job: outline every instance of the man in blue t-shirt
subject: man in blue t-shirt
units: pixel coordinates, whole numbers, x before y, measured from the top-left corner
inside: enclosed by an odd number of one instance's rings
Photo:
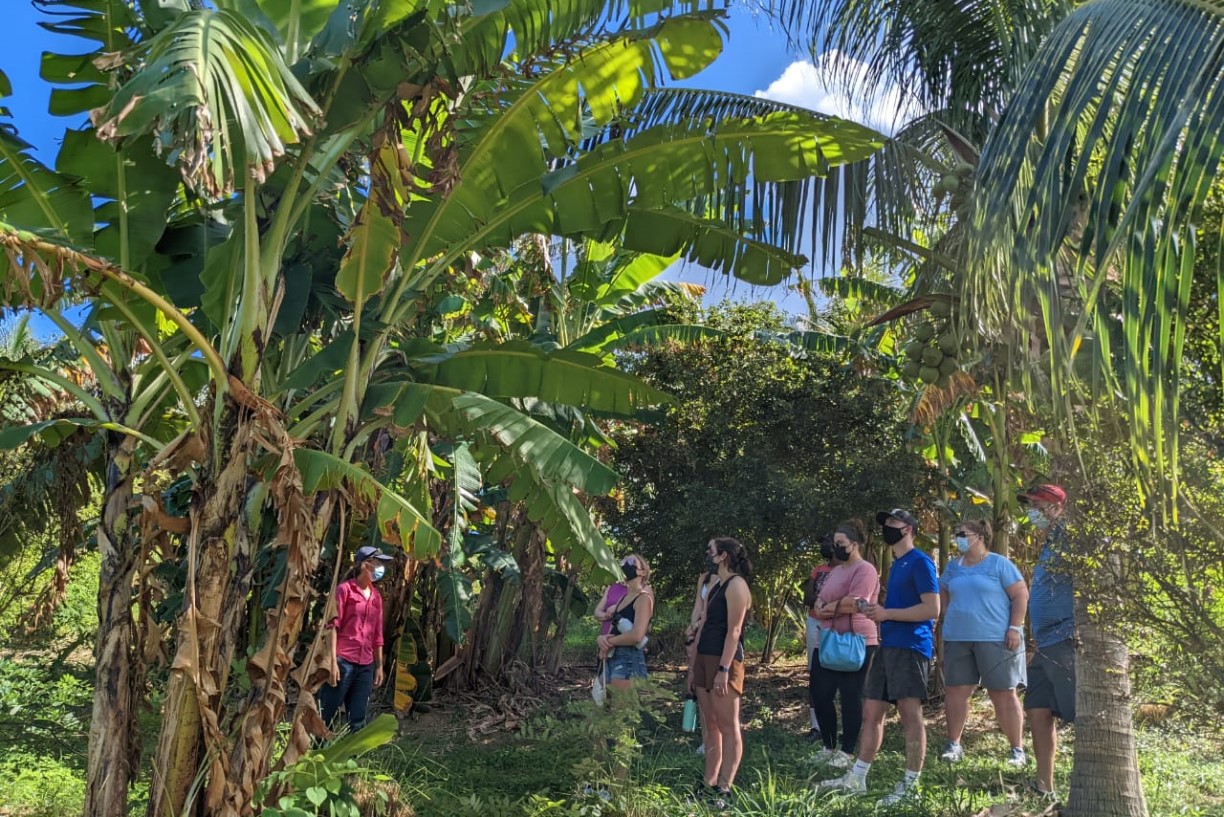
[[[926,753],[926,737],[922,706],[926,698],[933,648],[933,623],[939,617],[940,599],[936,568],[932,559],[913,545],[919,522],[908,510],[898,508],[877,514],[885,542],[891,546],[893,557],[884,605],[869,605],[865,613],[880,625],[880,646],[869,668],[864,690],[866,700],[859,756],[852,768],[842,777],[822,782],[821,787],[865,794],[867,773],[882,744],[885,717],[891,704],[897,707],[905,734],[906,752],[906,772],[893,793],[881,799],[878,804],[887,806],[902,802],[918,794],[918,781]]]
[[[1053,772],[1057,749],[1057,718],[1069,723],[1075,720],[1075,645],[1074,596],[1066,530],[1062,519],[1068,494],[1060,486],[1044,483],[1019,496],[1020,501],[1027,506],[1027,515],[1034,528],[1046,536],[1033,573],[1029,603],[1029,616],[1036,648],[1028,668],[1028,684],[1025,694],[1024,704],[1032,735],[1037,777],[1034,787],[1040,795],[1054,799]]]

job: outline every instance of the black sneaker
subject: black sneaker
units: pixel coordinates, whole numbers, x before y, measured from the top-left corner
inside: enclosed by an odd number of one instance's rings
[[[685,797],[685,802],[690,805],[702,804],[707,803],[717,794],[717,788],[706,784],[702,779],[694,787],[691,793]]]
[[[822,742],[822,732],[817,728],[811,728],[806,738],[809,743],[817,743]]]
[[[732,789],[719,787],[713,790],[714,793],[708,802],[710,809],[716,811],[726,811],[730,809],[733,799]]]

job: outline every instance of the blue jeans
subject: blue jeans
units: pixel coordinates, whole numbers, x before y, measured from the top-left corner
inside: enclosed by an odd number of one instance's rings
[[[355,732],[362,727],[366,721],[369,699],[373,686],[375,671],[374,662],[363,665],[353,663],[338,657],[339,681],[337,686],[326,685],[321,688],[318,695],[323,721],[330,727],[342,703],[347,711],[350,730]]]

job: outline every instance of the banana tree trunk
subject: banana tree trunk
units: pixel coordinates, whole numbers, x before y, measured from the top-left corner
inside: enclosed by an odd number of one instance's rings
[[[1065,817],[1147,817],[1148,812],[1138,768],[1137,747],[1132,718],[1128,649],[1120,633],[1121,618],[1103,616],[1088,594],[1080,593],[1076,600],[1076,624],[1080,642],[1076,665],[1077,685],[1074,760]],[[1108,594],[1119,589],[1119,555],[1109,554],[1097,570],[1094,592]]]
[[[220,698],[228,680],[229,662],[221,660],[228,601],[232,600],[229,586],[235,558],[251,550],[242,511],[248,491],[249,456],[253,450],[251,417],[231,407],[221,427],[232,429],[226,445],[219,448],[224,458],[212,483],[203,485],[191,511],[192,524],[187,551],[189,577],[184,610],[177,620],[177,640],[162,715],[162,728],[154,758],[148,813],[152,817],[179,817],[193,805],[188,801],[201,773],[205,746],[210,749],[212,785],[224,777],[222,760],[225,742],[221,730]]]
[[[95,653],[95,688],[89,738],[85,817],[111,817],[128,814],[128,789],[139,762],[139,737],[136,727],[140,657],[135,652],[135,627],[132,615],[133,589],[139,541],[138,509],[133,502],[134,465],[132,458],[136,440],[125,436],[112,450],[107,469],[107,485],[101,524],[97,536],[101,562],[98,603],[98,632]]]
[[[279,588],[277,604],[268,610],[265,642],[247,664],[253,690],[238,718],[240,732],[231,752],[223,789],[218,789],[214,780],[208,795],[208,814],[235,817],[252,814],[251,803],[257,784],[268,774],[277,737],[277,726],[285,715],[290,674],[294,669],[294,655],[314,594],[312,583],[319,564],[323,535],[330,524],[336,501],[328,494],[312,499],[302,494],[300,481],[278,477],[271,488],[280,519],[277,540],[287,549],[286,572]],[[324,650],[326,634],[321,626],[297,674],[300,693],[284,763],[291,763],[309,748],[312,736],[326,733],[314,701],[314,693],[327,677],[331,650]]]

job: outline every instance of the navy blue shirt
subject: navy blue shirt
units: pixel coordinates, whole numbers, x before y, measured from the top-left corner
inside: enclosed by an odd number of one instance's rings
[[[940,594],[935,564],[927,554],[915,548],[894,561],[890,569],[885,604],[885,609],[903,609],[922,603],[922,594]],[[920,653],[929,659],[933,654],[933,619],[907,622],[889,620],[881,623],[881,646],[909,649]]]
[[[1037,648],[1048,647],[1071,638],[1075,635],[1073,584],[1070,567],[1067,557],[1067,540],[1065,526],[1060,522],[1056,522],[1049,531],[1033,572],[1029,603],[1029,615]]]

